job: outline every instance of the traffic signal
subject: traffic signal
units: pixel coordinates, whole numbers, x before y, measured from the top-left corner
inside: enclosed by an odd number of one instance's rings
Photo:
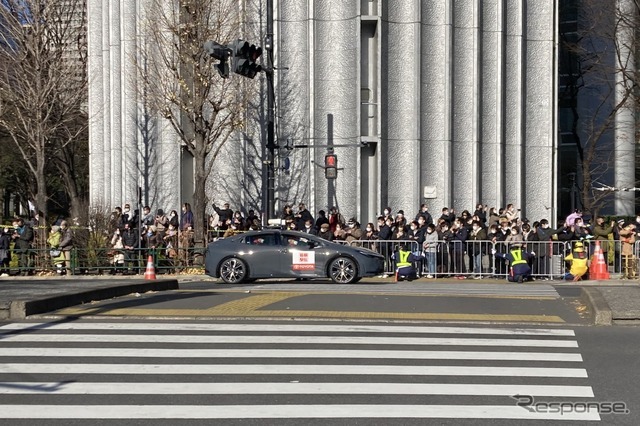
[[[325,172],[325,177],[328,179],[337,179],[337,155],[332,153],[325,154],[325,162],[324,166]]]
[[[261,65],[257,64],[256,62],[262,54],[262,48],[251,44],[246,41],[238,39],[229,46],[233,56],[233,71],[236,73],[249,78],[254,78],[262,69]]]
[[[221,77],[225,79],[229,77],[229,65],[228,60],[231,54],[232,53],[228,47],[217,43],[213,41],[208,41],[204,43],[203,48],[208,55],[220,61],[219,63],[214,65]]]

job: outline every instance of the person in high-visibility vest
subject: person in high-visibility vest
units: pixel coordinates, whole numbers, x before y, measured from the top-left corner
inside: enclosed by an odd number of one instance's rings
[[[509,270],[508,281],[522,283],[522,282],[531,280],[531,269],[529,262],[536,254],[532,252],[527,252],[523,249],[521,244],[512,244],[508,253],[500,253],[493,249],[492,252],[496,257],[506,259],[509,263]]]
[[[405,279],[411,281],[417,278],[417,273],[413,263],[414,262],[421,260],[419,256],[414,255],[404,244],[400,244],[396,249],[391,258],[395,261],[396,269],[396,275],[398,280]]]
[[[578,281],[587,273],[588,269],[588,257],[584,250],[583,242],[576,242],[571,253],[564,258],[565,262],[570,263],[570,270],[565,274],[564,279],[567,280]]]

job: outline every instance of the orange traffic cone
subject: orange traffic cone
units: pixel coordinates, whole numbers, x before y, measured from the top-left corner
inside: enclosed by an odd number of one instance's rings
[[[607,262],[605,261],[603,253],[600,244],[598,240],[595,241],[596,244],[591,264],[589,268],[589,275],[590,279],[603,280],[608,280],[610,279]]]
[[[156,276],[155,269],[153,262],[153,258],[152,255],[149,255],[146,270],[144,275],[144,279],[147,280],[156,280]]]

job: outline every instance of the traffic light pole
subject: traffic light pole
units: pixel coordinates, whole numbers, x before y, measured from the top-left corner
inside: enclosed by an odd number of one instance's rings
[[[273,58],[274,44],[274,31],[273,0],[266,0],[267,24],[265,42],[264,44],[266,53],[267,64],[265,72],[267,83],[267,126],[266,157],[263,163],[263,188],[264,224],[268,223],[268,220],[275,217],[275,179],[274,154],[276,146],[275,139],[275,131],[274,70]]]

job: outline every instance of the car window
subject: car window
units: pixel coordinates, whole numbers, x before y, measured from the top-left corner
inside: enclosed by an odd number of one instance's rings
[[[275,245],[275,238],[273,234],[259,234],[257,235],[253,235],[245,237],[244,242],[245,244],[254,245],[266,245],[271,246]]]
[[[303,249],[308,249],[312,242],[315,247],[320,245],[315,240],[303,236],[299,236],[290,234],[281,234],[281,244],[285,246],[293,247],[297,247]]]

